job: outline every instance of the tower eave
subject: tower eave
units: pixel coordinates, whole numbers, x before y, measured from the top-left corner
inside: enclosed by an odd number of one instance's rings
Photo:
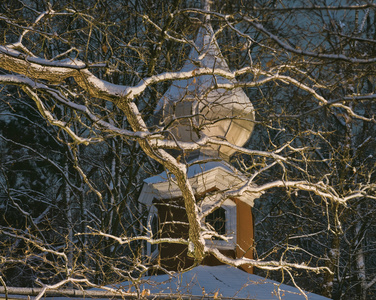
[[[193,165],[188,170],[188,175],[189,181],[196,195],[201,195],[208,191],[222,191],[239,188],[245,184],[248,179],[242,175],[229,165],[222,162],[212,162],[201,165]],[[144,184],[139,199],[140,202],[148,206],[153,205],[153,199],[169,199],[182,197],[181,191],[175,182],[169,178],[165,172],[161,173],[161,174],[145,179]],[[261,196],[261,193],[249,193],[247,192],[236,198],[252,207],[255,199]]]

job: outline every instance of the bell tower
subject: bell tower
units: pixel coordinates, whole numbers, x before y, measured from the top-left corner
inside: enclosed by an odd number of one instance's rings
[[[218,89],[218,85],[227,84],[231,87],[236,83],[235,79],[217,75],[202,75],[192,78],[174,81],[160,100],[155,111],[155,115],[158,125],[166,129],[175,141],[194,142],[205,136],[220,141],[226,141],[236,146],[243,146],[251,136],[255,121],[254,109],[248,97],[241,88]],[[259,195],[244,193],[241,197],[222,199],[223,191],[239,188],[248,180],[243,174],[228,163],[230,156],[235,153],[234,149],[225,145],[209,144],[199,150],[188,153],[179,153],[189,164],[188,177],[196,196],[196,200],[200,210],[203,233],[207,238],[205,242],[207,247],[215,247],[228,257],[237,258],[244,257],[253,258],[253,243],[254,235],[252,210],[253,202]],[[168,171],[146,179],[138,201],[150,209],[146,227],[151,237],[168,238],[188,238],[188,224],[181,192]],[[180,71],[184,72],[202,68],[214,69],[231,72],[220,50],[210,23],[207,21],[198,31],[194,46],[191,50],[188,58]],[[171,271],[189,267],[194,262],[187,255],[187,245],[169,243],[157,245],[147,244],[146,252],[152,259],[159,260],[162,266]],[[203,264],[215,265],[222,264],[211,255],[204,259]],[[252,268],[245,267],[246,272],[252,272]]]

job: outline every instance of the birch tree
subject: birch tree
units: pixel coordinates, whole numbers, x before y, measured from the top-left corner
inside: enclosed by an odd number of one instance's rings
[[[3,4],[0,19],[2,26],[0,53],[0,82],[6,92],[16,86],[23,105],[31,105],[51,127],[66,156],[56,166],[63,187],[56,193],[66,204],[68,232],[60,233],[64,242],[54,244],[24,229],[3,228],[2,235],[19,240],[51,268],[39,284],[48,289],[47,277],[54,277],[54,282],[91,286],[144,274],[148,269],[147,262],[138,254],[143,240],[154,243],[173,242],[187,244],[197,265],[210,253],[223,262],[235,266],[247,264],[265,271],[279,271],[280,279],[294,283],[296,278],[304,286],[305,280],[317,272],[321,274],[314,277],[324,288],[321,292],[327,296],[340,298],[355,292],[348,278],[361,290],[362,300],[374,290],[376,274],[364,264],[368,251],[373,249],[373,226],[374,176],[374,87],[373,80],[374,64],[375,4],[356,1],[335,1],[329,6],[324,0],[311,5],[298,1],[218,1],[209,8],[188,1],[89,1],[62,4],[35,0]],[[208,145],[220,145],[232,148],[239,153],[230,161],[249,176],[248,182],[238,189],[224,192],[221,199],[234,198],[245,193],[264,194],[256,204],[257,228],[268,238],[257,238],[257,258],[233,260],[205,246],[202,218],[187,173],[188,165],[183,156]],[[245,89],[255,108],[256,116],[255,131],[247,147],[238,147],[226,141],[202,135],[196,142],[182,142],[172,136],[168,126],[160,127],[153,124],[153,112],[159,99],[173,80],[196,78],[203,75],[220,76],[230,80],[231,84],[218,84],[211,89]],[[142,179],[158,170],[167,169],[174,177],[182,193],[189,226],[189,238],[174,240],[152,239],[143,233],[142,214],[134,200]],[[222,52],[232,70],[198,67],[192,71],[179,71],[190,49],[195,47],[194,34],[209,19]],[[19,204],[24,201],[17,199],[11,205],[35,222],[35,218]],[[129,227],[122,227],[121,214],[126,214]],[[73,211],[80,215],[81,224],[74,224]],[[276,222],[284,224],[285,233],[277,232]],[[104,261],[121,257],[113,267]],[[93,247],[102,249],[98,252],[82,253]],[[349,245],[352,250],[344,255],[343,249]],[[0,183],[7,187],[6,177]],[[40,150],[30,149],[41,156]]]

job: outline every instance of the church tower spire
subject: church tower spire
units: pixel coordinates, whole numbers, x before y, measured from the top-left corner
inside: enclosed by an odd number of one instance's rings
[[[195,45],[191,50],[181,70],[183,72],[188,72],[203,68],[214,70],[213,74],[196,76],[196,77],[174,81],[158,103],[155,113],[159,126],[169,133],[166,137],[177,141],[188,142],[195,142],[206,136],[218,141],[225,141],[237,146],[243,146],[251,136],[255,120],[254,109],[250,100],[241,88],[236,86],[236,80],[218,74],[218,70],[230,73],[230,69],[219,47],[208,15],[206,20],[198,31],[195,41]],[[186,161],[198,160],[189,166],[187,176],[195,194],[200,213],[200,218],[206,246],[218,249],[223,254],[232,258],[253,257],[253,219],[252,212],[253,202],[259,195],[245,193],[237,198],[222,199],[224,191],[241,188],[248,179],[227,162],[235,150],[229,146],[211,143],[204,146],[198,151],[184,153]],[[151,237],[188,239],[189,226],[181,191],[168,173],[164,172],[160,174],[146,179],[138,201],[149,208],[147,227]],[[187,254],[187,245],[172,244],[161,244],[157,247],[147,243],[147,253],[150,258],[158,260],[165,269],[178,270],[191,266],[194,262]],[[212,265],[222,264],[214,257],[210,255],[204,259],[203,264]],[[205,0],[205,9],[209,11],[209,1]],[[247,272],[252,272],[251,268],[243,266]],[[205,159],[207,163],[200,163],[200,159]]]

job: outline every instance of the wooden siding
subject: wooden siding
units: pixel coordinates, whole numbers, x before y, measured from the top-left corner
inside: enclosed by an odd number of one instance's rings
[[[254,246],[253,248],[254,240],[254,223],[252,211],[252,207],[245,203],[237,199],[236,198],[237,214],[237,238],[236,257],[239,258],[243,257],[253,259],[254,255]],[[247,272],[253,274],[253,269],[247,265],[240,267]]]

